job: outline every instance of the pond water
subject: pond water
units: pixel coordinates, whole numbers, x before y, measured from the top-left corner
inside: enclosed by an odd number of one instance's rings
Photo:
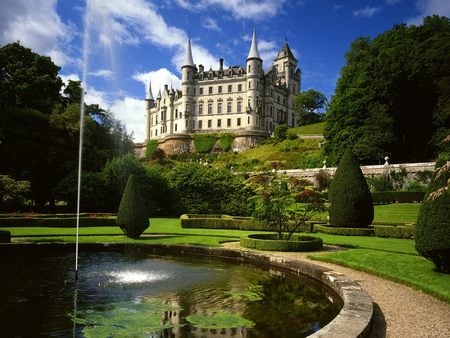
[[[0,260],[1,273],[0,278],[0,335],[4,337],[24,337],[35,336],[60,337],[250,337],[304,337],[318,330],[332,320],[340,310],[338,302],[318,285],[307,279],[300,279],[278,271],[267,271],[250,266],[211,259],[162,257],[140,254],[109,252],[81,253],[79,261],[79,281],[73,281],[74,254],[52,253],[1,255]]]

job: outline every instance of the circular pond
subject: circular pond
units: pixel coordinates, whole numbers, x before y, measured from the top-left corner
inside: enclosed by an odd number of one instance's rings
[[[79,281],[73,282],[74,253],[48,252],[44,250],[19,252],[15,250],[12,254],[1,255],[0,262],[2,269],[0,280],[0,310],[2,314],[0,329],[2,336],[121,337],[303,337],[319,330],[333,319],[339,312],[340,306],[333,296],[311,280],[292,276],[279,271],[266,271],[253,266],[197,257],[158,257],[143,253],[97,252],[81,253],[79,261]]]

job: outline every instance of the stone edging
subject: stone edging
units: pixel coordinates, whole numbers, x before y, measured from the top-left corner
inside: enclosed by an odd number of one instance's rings
[[[218,248],[180,245],[134,244],[119,243],[83,244],[79,245],[81,251],[103,250],[113,251],[117,250],[130,249],[156,254],[172,254],[181,255],[186,254],[211,256],[247,262],[270,267],[281,268],[297,275],[303,274],[331,288],[340,298],[343,304],[341,311],[332,321],[319,331],[309,336],[314,338],[325,337],[337,337],[342,338],[367,337],[370,333],[373,311],[373,303],[368,293],[359,285],[343,274],[317,265],[302,261],[276,256],[276,252],[272,254],[252,251],[245,251],[228,248]],[[0,253],[11,250],[36,249],[48,249],[69,251],[74,249],[74,244],[59,243],[43,244],[0,244]]]

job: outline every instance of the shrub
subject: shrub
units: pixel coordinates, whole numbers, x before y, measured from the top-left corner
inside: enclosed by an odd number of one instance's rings
[[[138,238],[149,226],[149,220],[138,186],[137,182],[134,175],[130,175],[121,200],[116,220],[117,224],[129,238]]]
[[[194,144],[195,148],[198,153],[210,153],[214,146],[217,140],[217,135],[215,134],[194,134]]]
[[[286,139],[287,138],[288,126],[285,124],[281,124],[276,126],[274,132],[274,136],[277,141],[282,141]]]
[[[434,263],[438,272],[450,273],[450,194],[448,190],[450,183],[450,165],[446,164],[436,170],[435,175],[430,184],[429,188],[429,192],[425,197],[420,209],[415,232],[416,248],[419,253],[426,258]]]
[[[287,139],[290,140],[296,140],[298,137],[297,133],[292,131],[288,131],[287,134]]]
[[[231,150],[231,146],[234,140],[234,135],[230,134],[222,134],[219,139],[220,145],[222,149],[223,152],[227,152]]]
[[[331,177],[330,173],[326,170],[321,170],[314,176],[317,187],[319,191],[323,191],[328,189],[331,182]]]
[[[415,229],[414,226],[398,225],[374,225],[374,230],[375,236],[379,237],[390,238],[394,238],[413,239],[414,237],[414,233]]]
[[[290,240],[280,240],[276,234],[253,234],[248,236],[240,238],[240,245],[244,247],[258,250],[273,251],[292,251],[296,252],[311,251],[317,251],[321,249],[323,245],[323,242],[321,238],[310,236],[298,236],[296,235],[292,236]]]
[[[10,243],[11,241],[11,235],[10,231],[0,230],[0,243]]]
[[[372,228],[357,228],[339,227],[335,227],[323,225],[315,224],[314,227],[314,231],[335,235],[356,236],[370,236],[374,234],[374,229]]]
[[[197,228],[220,229],[243,230],[262,230],[260,231],[269,230],[267,226],[251,217],[236,217],[225,215],[201,215],[185,214],[181,216],[180,215],[181,225],[184,228]]]
[[[31,190],[31,185],[29,181],[18,181],[6,175],[0,175],[0,210],[15,210],[19,209],[25,205],[27,201],[30,196]]]
[[[375,204],[379,204],[402,203],[409,203],[420,202],[423,200],[425,193],[420,191],[407,191],[409,192],[403,191],[382,191],[378,192],[371,192],[373,203]]]
[[[361,171],[358,160],[349,148],[342,157],[330,186],[328,196],[331,204],[329,210],[330,226],[356,228],[369,226],[372,222],[374,217],[374,209],[371,195],[366,180]]]
[[[153,152],[151,156],[151,160],[153,160],[162,161],[166,156],[166,154],[164,150],[160,148],[156,148]]]
[[[67,217],[57,217],[53,216],[45,217],[0,217],[0,227],[76,227],[76,218],[71,214]],[[79,226],[82,227],[111,226],[116,226],[116,217],[96,217],[84,216],[80,215],[80,221]]]
[[[147,159],[152,159],[153,154],[156,149],[158,149],[158,144],[157,140],[149,140],[146,146],[145,157]]]

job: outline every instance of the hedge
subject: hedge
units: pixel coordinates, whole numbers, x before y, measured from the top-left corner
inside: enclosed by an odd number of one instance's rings
[[[377,237],[393,238],[414,239],[415,226],[411,225],[374,225],[374,232]]]
[[[321,238],[314,237],[310,236],[301,236],[293,235],[290,240],[279,240],[277,234],[253,234],[240,238],[240,245],[247,248],[259,250],[270,251],[291,251],[295,252],[312,251],[317,251],[321,249],[323,245],[323,242]]]
[[[371,192],[374,205],[375,204],[380,204],[401,203],[407,203],[420,202],[424,199],[425,192],[418,192],[396,191],[383,191],[379,192]]]
[[[43,217],[0,217],[0,227],[76,227],[76,217],[55,217],[51,218]],[[114,226],[116,226],[116,217],[80,217],[80,227]]]
[[[214,146],[217,141],[217,134],[195,134],[193,138],[194,140],[194,144],[195,148],[198,153],[210,153]]]
[[[180,216],[181,224],[182,228],[199,228],[220,229],[243,230],[270,230],[267,226],[251,217],[239,217],[226,215],[190,214],[185,214]]]
[[[318,232],[335,235],[356,236],[370,236],[374,234],[374,229],[369,227],[370,228],[352,228],[336,227],[332,227],[323,225],[315,224],[314,226],[314,230]]]
[[[8,231],[0,230],[0,243],[10,243],[11,241],[11,235],[10,231]]]

